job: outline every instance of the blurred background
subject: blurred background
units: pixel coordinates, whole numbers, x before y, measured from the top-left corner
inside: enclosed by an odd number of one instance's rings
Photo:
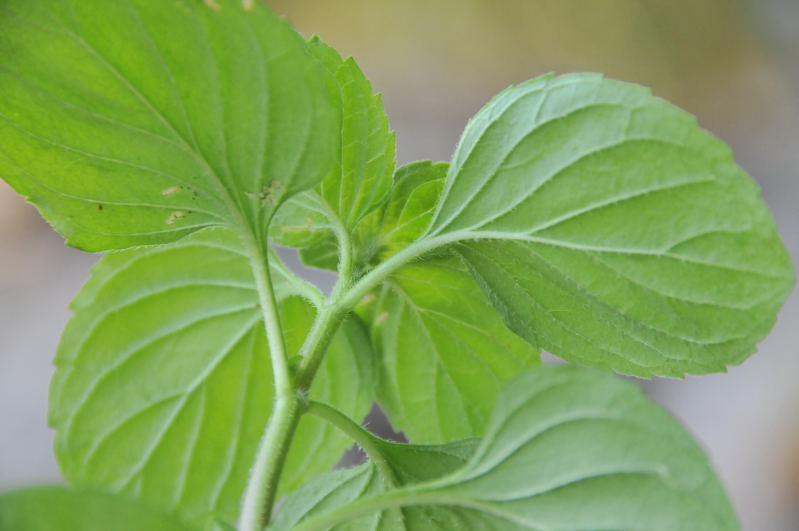
[[[701,124],[733,146],[740,164],[759,182],[796,264],[799,258],[799,1],[790,0],[431,0],[269,0],[271,7],[287,16],[304,35],[318,34],[346,55],[354,55],[384,101],[398,138],[399,163],[422,159],[448,160],[469,117],[502,88],[545,72],[598,71],[615,78],[640,83],[697,115]],[[657,380],[647,384],[650,394],[681,419],[708,451],[730,493],[747,531],[799,531],[799,308],[799,295],[792,295],[770,337],[762,343],[759,353],[727,374],[681,380]],[[98,257],[67,249],[31,207],[0,183],[0,488],[59,480],[51,448],[52,433],[46,426],[47,389],[59,334],[69,316],[67,305]]]

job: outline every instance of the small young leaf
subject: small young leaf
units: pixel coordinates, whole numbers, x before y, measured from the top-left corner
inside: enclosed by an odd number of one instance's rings
[[[423,233],[430,223],[443,187],[449,164],[426,161],[419,161],[401,167],[396,171],[394,187],[384,207],[367,218],[358,227],[356,237],[362,255],[361,260],[365,265],[372,265],[387,258],[416,240]]]
[[[456,259],[442,257],[404,266],[390,278],[368,311],[373,340],[379,357],[378,399],[396,429],[402,430],[414,442],[437,443],[477,436],[483,433],[494,405],[497,394],[505,382],[526,368],[538,363],[538,353],[528,344],[506,328],[501,319],[469,274]]]
[[[335,76],[341,91],[342,112],[341,145],[341,167],[320,184],[320,195],[340,219],[344,228],[350,231],[367,214],[385,202],[391,186],[395,165],[396,138],[390,128],[380,95],[374,94],[370,83],[353,59],[342,60],[336,51],[317,38],[310,42],[311,49]]]
[[[61,487],[35,487],[0,494],[0,531],[152,531],[188,531],[194,528],[186,526],[178,520],[156,511],[146,505],[119,495],[98,492],[74,490]]]
[[[172,244],[110,253],[96,265],[93,276],[74,302],[75,315],[65,330],[56,361],[57,368],[52,387],[50,421],[56,429],[56,453],[66,479],[77,485],[122,492],[178,513],[188,521],[202,523],[214,517],[236,522],[241,498],[256,449],[273,402],[271,368],[258,299],[248,263],[234,234],[224,229],[206,229]],[[321,368],[310,396],[331,404],[359,420],[370,410],[373,397],[372,356],[364,329],[353,319],[345,322]],[[288,491],[308,476],[332,468],[350,442],[316,418],[306,418],[297,429],[302,442],[289,457],[282,488]],[[313,319],[313,307],[277,284],[289,353],[295,354]]]
[[[55,0],[32,0],[24,2],[2,2],[0,15],[0,175],[37,206],[70,245],[93,251],[173,241],[201,228],[218,224],[239,230],[262,231],[265,212],[295,194],[316,185],[328,174],[338,157],[339,105],[331,76],[298,35],[262,3],[236,0],[151,2],[146,0],[63,2]]]
[[[426,530],[432,527],[408,517],[418,510],[437,511],[444,508],[454,524],[442,525],[438,529],[488,530],[499,529],[562,530],[585,529],[618,529],[732,531],[740,528],[723,490],[699,447],[667,413],[648,400],[637,386],[607,375],[573,367],[549,366],[524,373],[503,391],[486,434],[466,464],[447,476],[424,483],[413,484],[381,494],[374,486],[363,487],[369,468],[362,468],[310,482],[325,499],[308,497],[303,506],[298,493],[287,501],[283,518],[299,522],[297,530],[350,529],[353,521],[378,523],[357,529]],[[406,521],[381,520],[380,511],[396,511],[400,507]],[[351,500],[349,506],[337,503]]]
[[[356,272],[361,273],[393,254],[417,239],[429,225],[444,182],[448,164],[420,161],[403,166],[396,171],[394,178],[394,185],[388,198],[383,206],[366,217],[357,225],[352,235],[354,258]],[[313,245],[301,246],[299,253],[302,260],[306,265],[323,269],[336,270],[338,262],[338,251],[336,239],[332,237],[316,240]],[[317,196],[317,208],[308,208],[307,213],[320,212],[324,209],[319,205]],[[309,198],[307,205],[311,205],[312,196],[303,194],[302,198]],[[309,232],[298,232],[298,235],[309,236]]]
[[[545,76],[505,90],[472,119],[457,149],[437,211],[426,238],[441,238],[442,243],[460,242],[456,247],[511,328],[535,345],[567,359],[640,376],[698,374],[721,371],[754,352],[756,343],[765,336],[793,283],[792,267],[755,183],[735,164],[727,146],[697,126],[693,117],[635,85],[609,80],[593,74]]]
[[[395,135],[391,132],[380,96],[373,94],[371,85],[352,58],[343,60],[335,50],[314,37],[309,44],[311,49],[337,80],[341,95],[342,115],[340,163],[316,189],[297,196],[281,208],[272,226],[271,235],[278,244],[313,249],[318,246],[334,251],[333,259],[321,259],[326,268],[335,269],[337,264],[336,239],[332,231],[335,225],[345,232],[351,232],[361,219],[385,202],[391,186],[395,163]],[[310,251],[317,256],[321,251]],[[311,265],[318,266],[313,259]]]

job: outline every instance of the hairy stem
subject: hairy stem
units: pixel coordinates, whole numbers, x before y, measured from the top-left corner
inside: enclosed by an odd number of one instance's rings
[[[396,486],[396,479],[394,471],[375,443],[372,435],[361,426],[340,411],[328,405],[319,402],[311,401],[306,412],[326,420],[352,439],[363,450],[378,469],[388,487]]]
[[[301,352],[302,361],[298,373],[297,382],[299,390],[309,389],[323,358],[332,335],[346,316],[359,301],[398,268],[430,251],[445,245],[451,241],[451,237],[438,237],[425,240],[420,240],[407,247],[376,267],[352,286],[349,278],[340,277],[331,297],[331,301],[324,307],[310,332]]]
[[[290,269],[283,261],[275,250],[270,247],[268,250],[269,262],[271,269],[276,273],[275,277],[283,280],[289,284],[292,292],[306,299],[318,308],[321,307],[324,301],[324,295],[317,287],[294,274]]]
[[[274,378],[276,397],[274,408],[259,446],[244,496],[240,528],[244,531],[259,531],[268,524],[281,472],[299,416],[299,402],[295,392],[286,352],[276,300],[270,275],[266,242],[261,243],[253,232],[247,231],[241,236],[249,257],[259,298],[259,303],[262,311]]]
[[[302,393],[306,392],[310,389],[317,371],[323,359],[329,345],[338,328],[346,316],[347,310],[343,311],[334,306],[326,305],[320,311],[311,328],[300,352],[301,363],[298,369],[296,382],[298,390]]]
[[[249,256],[264,321],[264,325],[273,369],[277,397],[286,397],[293,394],[294,389],[291,377],[276,300],[270,275],[266,241],[262,245],[251,232],[249,238],[245,238],[244,244]]]
[[[437,237],[419,241],[404,249],[378,266],[351,286],[351,252],[349,239],[344,230],[336,232],[340,245],[346,246],[340,258],[339,280],[328,302],[319,307],[319,312],[300,352],[301,361],[296,380],[293,381],[286,355],[278,313],[270,277],[267,251],[250,232],[244,242],[249,254],[261,304],[272,361],[277,396],[274,409],[259,447],[244,498],[241,522],[241,531],[260,531],[268,524],[283,466],[302,411],[300,397],[309,391],[319,366],[336,331],[346,316],[360,299],[373,289],[397,268],[430,251],[454,240],[450,237]]]
[[[251,473],[251,477],[245,493],[240,526],[241,531],[260,531],[269,523],[279,480],[291,442],[301,415],[299,398],[293,397],[278,397],[268,423],[266,431],[261,441]]]
[[[360,300],[374,289],[393,272],[400,267],[435,249],[464,238],[450,235],[446,235],[427,239],[418,240],[381,263],[364,276],[341,296],[336,302],[336,306],[344,311],[348,311],[356,305]]]
[[[340,222],[336,221],[333,225],[333,231],[337,239],[339,251],[338,280],[333,290],[331,297],[334,300],[339,297],[348,289],[352,280],[353,270],[352,242],[349,233],[346,229]]]

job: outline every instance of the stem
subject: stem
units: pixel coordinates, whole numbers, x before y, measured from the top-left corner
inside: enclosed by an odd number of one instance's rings
[[[315,322],[301,351],[301,362],[298,373],[297,384],[300,391],[309,389],[318,368],[323,358],[332,335],[352,308],[387,277],[398,268],[426,253],[453,240],[449,235],[415,242],[376,267],[353,285],[349,287],[349,279],[344,280],[340,277],[329,304],[325,306]],[[343,288],[345,282],[348,289]]]
[[[291,376],[283,338],[281,325],[269,270],[268,260],[265,247],[260,244],[252,233],[248,233],[248,237],[244,239],[244,245],[250,258],[250,262],[255,280],[260,305],[263,314],[265,330],[271,357],[277,397],[282,397],[292,395],[294,390],[291,380]]]
[[[298,390],[302,393],[307,392],[310,388],[318,368],[322,361],[327,350],[328,346],[339,326],[346,316],[347,310],[343,311],[335,306],[328,305],[323,307],[313,324],[300,351],[300,357],[301,361],[298,369],[296,382]]]
[[[329,228],[333,233],[337,241],[339,260],[337,270],[338,276],[338,280],[331,295],[331,299],[336,299],[344,291],[348,288],[352,278],[353,267],[352,242],[349,231],[343,224],[340,217],[327,201],[318,192],[314,192],[315,198],[330,224]]]
[[[245,492],[240,527],[241,531],[261,531],[269,522],[279,479],[294,434],[300,417],[299,398],[293,397],[278,397],[264,435],[258,448],[256,459],[251,472],[251,476]]]
[[[361,426],[335,408],[319,402],[311,401],[306,412],[326,420],[348,436],[363,449],[372,462],[376,465],[388,487],[396,486],[396,479],[394,471],[376,444],[372,435]]]
[[[336,302],[336,306],[347,311],[353,307],[362,298],[370,292],[386,278],[398,268],[432,250],[461,239],[465,239],[462,235],[452,234],[417,241],[393,255],[377,266],[364,276]]]
[[[292,292],[306,299],[318,308],[323,304],[324,298],[321,292],[317,287],[295,275],[283,261],[275,250],[270,247],[268,248],[270,268],[277,274],[277,278],[281,278],[290,284]]]
[[[339,222],[337,217],[333,216],[331,219],[335,220],[332,225],[332,229],[337,239],[339,251],[338,280],[330,297],[334,300],[340,297],[341,293],[348,289],[352,280],[353,268],[352,245],[351,239],[349,233],[343,225]]]
[[[280,475],[302,411],[299,397],[309,390],[319,366],[338,326],[358,301],[372,290],[397,268],[429,251],[458,239],[456,235],[441,236],[418,241],[380,264],[350,288],[352,261],[349,238],[344,230],[336,232],[343,249],[340,260],[340,278],[328,304],[322,306],[300,352],[301,360],[297,380],[293,382],[286,355],[278,313],[270,277],[266,250],[251,232],[245,232],[242,238],[249,255],[263,313],[275,381],[276,397],[275,406],[260,444],[249,482],[244,497],[240,530],[245,531],[259,531],[268,525]]]
[[[251,231],[243,231],[242,240],[249,256],[259,298],[259,303],[263,314],[265,330],[269,348],[275,386],[276,399],[273,411],[267,424],[266,430],[257,451],[256,458],[244,496],[241,521],[241,530],[246,531],[260,531],[268,524],[279,478],[299,416],[298,398],[295,393],[286,353],[278,311],[269,271],[268,256],[265,248]]]

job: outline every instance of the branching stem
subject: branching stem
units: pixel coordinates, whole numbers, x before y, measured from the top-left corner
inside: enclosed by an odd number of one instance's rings
[[[263,314],[274,374],[276,395],[275,404],[262,439],[245,493],[240,527],[241,531],[261,531],[269,522],[281,474],[298,422],[304,410],[304,398],[308,393],[329,345],[337,329],[358,301],[375,288],[396,269],[426,253],[451,241],[447,236],[420,240],[391,257],[353,284],[352,271],[351,241],[342,226],[336,235],[342,248],[339,267],[339,281],[327,301],[317,305],[319,311],[300,352],[301,363],[294,379],[288,363],[269,268],[269,251],[266,242],[260,243],[256,236],[248,232],[244,240],[250,259]],[[312,403],[310,407],[316,415],[322,415],[354,438],[374,461],[387,481],[395,481],[391,468],[362,429],[343,414],[329,407]]]

